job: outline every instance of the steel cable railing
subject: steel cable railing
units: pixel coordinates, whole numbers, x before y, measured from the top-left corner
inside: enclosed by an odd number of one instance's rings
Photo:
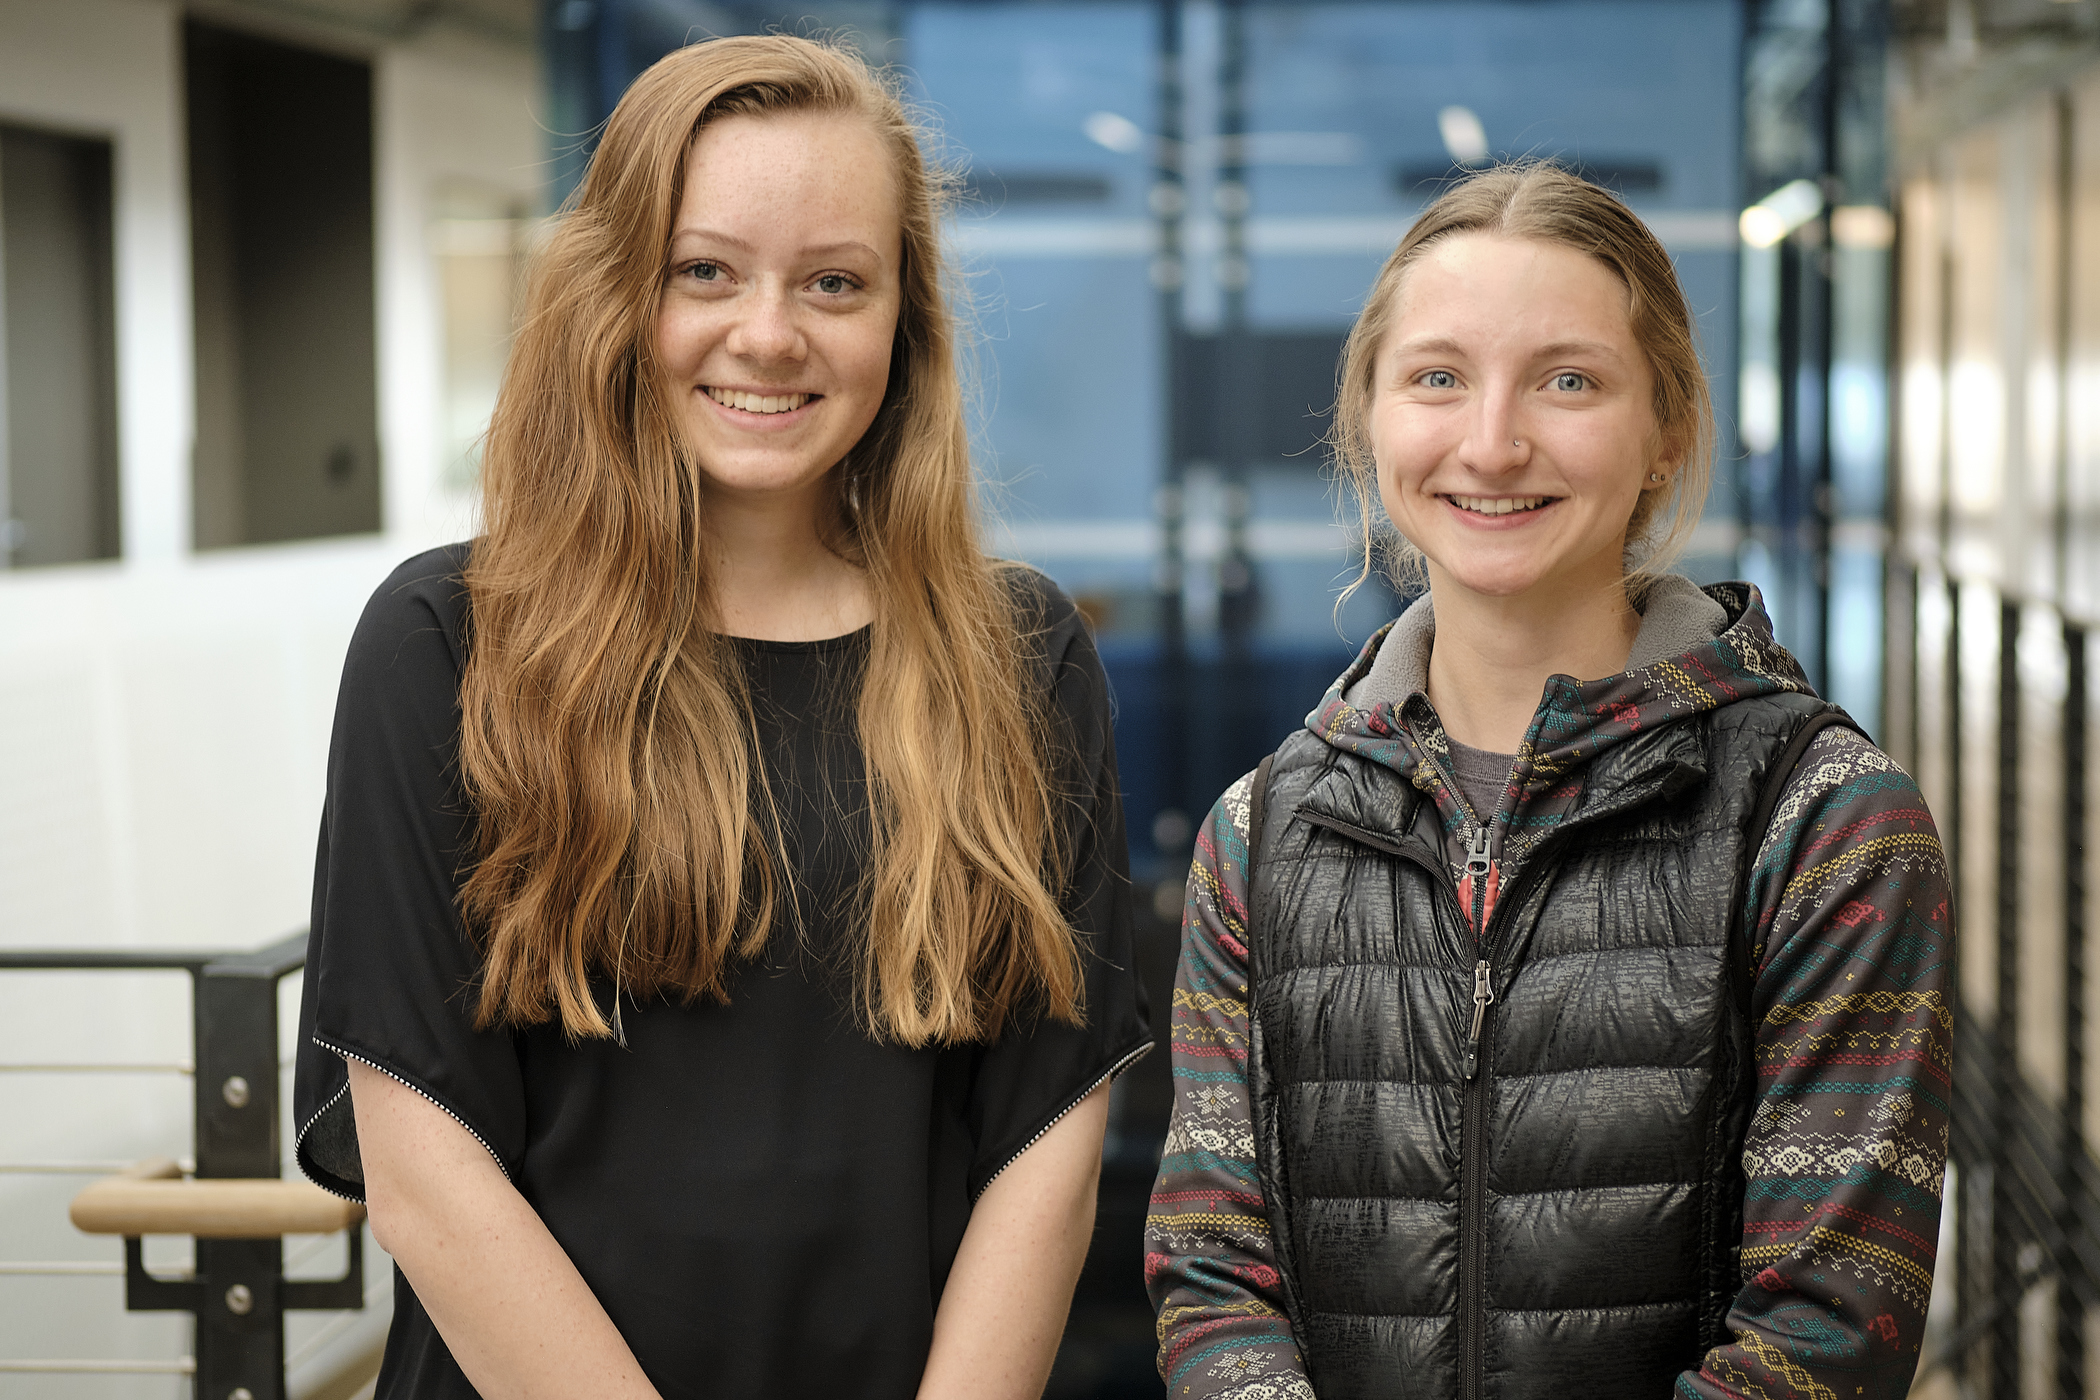
[[[1911,600],[1910,674],[1890,679],[1911,696],[1904,747],[1911,768],[1931,773],[1962,921],[1964,960],[1973,975],[1955,979],[1963,994],[1986,998],[1979,1006],[1956,999],[1949,1150],[1956,1190],[1940,1254],[1959,1278],[1952,1327],[1930,1347],[1919,1374],[1948,1369],[1966,1394],[2018,1400],[2026,1373],[2047,1373],[2057,1395],[2073,1400],[2086,1394],[2088,1312],[2100,1298],[2100,1166],[2085,1135],[2086,1032],[2085,880],[2088,765],[2087,629],[2052,606],[2026,602],[1996,587],[1899,564],[1893,592]],[[2062,677],[2043,683],[2022,664],[2021,642],[2057,644],[2060,630]],[[2053,1318],[2038,1336],[2023,1307],[2046,1287]],[[2061,747],[2031,752],[2035,737],[2049,737]],[[2062,883],[2060,889],[2038,890],[2036,878]]]
[[[0,951],[0,971],[185,971],[191,981],[192,1060],[0,1062],[3,1075],[180,1075],[192,1081],[195,1160],[141,1163],[91,1159],[0,1162],[0,1175],[100,1177],[75,1196],[70,1214],[79,1229],[124,1236],[124,1263],[25,1259],[0,1261],[0,1277],[122,1276],[127,1311],[187,1311],[194,1316],[195,1355],[158,1359],[0,1357],[0,1374],[177,1375],[193,1377],[193,1393],[228,1400],[283,1400],[286,1390],[285,1313],[296,1309],[363,1309],[367,1300],[362,1263],[361,1209],[282,1176],[281,1084],[284,1067],[278,1053],[278,983],[303,965],[306,939],[302,933],[252,953],[79,950]],[[196,1240],[188,1270],[165,1275],[148,1270],[142,1247],[145,1234],[192,1235]],[[312,1261],[346,1228],[346,1268],[340,1279],[288,1279],[287,1270]],[[285,1234],[320,1234],[286,1257]]]

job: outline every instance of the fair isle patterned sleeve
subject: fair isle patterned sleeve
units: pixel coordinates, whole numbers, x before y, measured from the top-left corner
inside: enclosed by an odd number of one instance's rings
[[[1891,760],[1850,730],[1830,730],[1813,741],[1775,812],[1746,899],[1755,930],[1755,1060],[1761,1090],[1746,1142],[1742,1285],[1726,1323],[1735,1341],[1715,1348],[1677,1387],[1680,1396],[1748,1400],[1893,1400],[1906,1394],[1918,1359],[1934,1264],[1948,1136],[1955,934],[1944,854],[1915,783]]]
[[[1246,853],[1251,775],[1234,784],[1215,806],[1199,834],[1184,907],[1182,947],[1171,1006],[1170,1047],[1175,1100],[1146,1228],[1146,1280],[1159,1319],[1160,1367],[1170,1400],[1314,1400],[1282,1305],[1270,1233],[1257,1175],[1247,1071]]]

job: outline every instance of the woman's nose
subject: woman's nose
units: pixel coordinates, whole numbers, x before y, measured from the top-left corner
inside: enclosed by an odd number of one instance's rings
[[[767,289],[759,291],[747,300],[729,336],[727,348],[737,357],[762,362],[802,359],[806,347],[788,295]]]
[[[1465,464],[1474,471],[1493,474],[1515,469],[1530,459],[1531,447],[1512,403],[1490,395],[1478,403],[1465,443]]]

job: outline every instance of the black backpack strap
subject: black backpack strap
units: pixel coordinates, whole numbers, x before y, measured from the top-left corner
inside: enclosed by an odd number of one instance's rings
[[[1268,787],[1275,756],[1273,752],[1261,760],[1254,773],[1250,789],[1246,868],[1246,929],[1250,958],[1253,950],[1255,869],[1260,853]]]
[[[1251,891],[1254,862],[1258,858],[1262,836],[1268,786],[1276,754],[1272,753],[1262,759],[1253,774],[1249,798],[1248,863],[1248,883]]]

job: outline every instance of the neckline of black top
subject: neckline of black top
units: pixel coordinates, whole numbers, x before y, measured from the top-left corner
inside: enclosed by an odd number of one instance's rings
[[[821,654],[844,650],[868,639],[872,632],[872,623],[836,637],[799,641],[790,641],[752,638],[723,634],[727,640],[739,647],[779,653],[800,654]]]

